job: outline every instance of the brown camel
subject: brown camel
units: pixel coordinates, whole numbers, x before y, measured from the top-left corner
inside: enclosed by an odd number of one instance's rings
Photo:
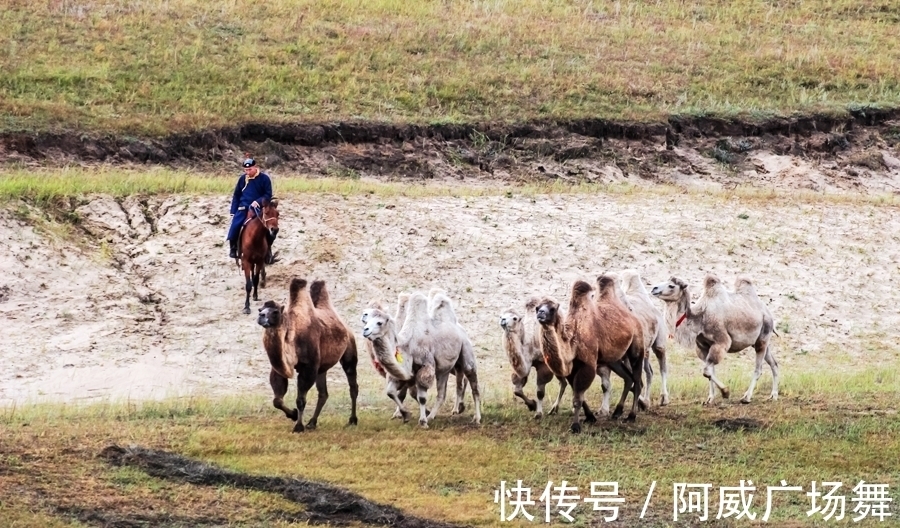
[[[512,306],[500,315],[500,325],[503,330],[503,345],[512,368],[511,379],[515,396],[521,398],[529,410],[535,412],[534,419],[540,419],[543,415],[543,403],[546,385],[554,378],[554,374],[547,365],[541,352],[539,327],[534,317],[522,317],[518,308]],[[536,372],[536,400],[529,399],[523,390],[533,368]],[[559,392],[555,402],[547,413],[551,415],[556,413],[567,385],[565,377],[557,377],[559,384]],[[524,306],[526,315],[533,313],[540,301],[537,297],[530,297]]]
[[[703,405],[713,404],[716,386],[721,391],[723,398],[729,398],[729,390],[715,375],[715,367],[724,357],[725,353],[736,353],[752,346],[756,353],[756,364],[754,374],[749,387],[741,399],[741,403],[750,403],[757,381],[761,375],[764,361],[770,366],[773,376],[772,391],[769,399],[778,400],[778,364],[771,350],[770,339],[775,330],[773,317],[768,309],[761,301],[750,278],[740,274],[736,279],[733,292],[728,292],[719,278],[712,274],[706,274],[703,295],[692,307],[688,284],[676,277],[671,277],[669,281],[652,287],[651,294],[676,307],[677,319],[676,326],[686,323],[691,324],[697,333],[695,339],[698,357],[704,361],[703,376],[709,379],[709,394]]]
[[[258,323],[265,328],[263,341],[272,366],[270,381],[274,394],[273,405],[284,412],[288,418],[296,421],[294,432],[304,432],[303,417],[308,392],[315,383],[318,394],[315,412],[305,428],[315,429],[319,415],[328,397],[326,378],[327,371],[339,362],[347,377],[350,389],[351,407],[350,425],[357,425],[356,407],[358,394],[358,386],[356,377],[357,355],[356,342],[351,331],[334,310],[323,281],[316,281],[309,285],[305,279],[295,278],[290,283],[290,300],[286,310],[272,301],[267,301],[259,311]],[[289,409],[284,405],[283,398],[295,371],[298,377],[297,409]]]
[[[641,370],[645,356],[640,323],[619,298],[615,290],[615,279],[604,274],[597,279],[598,287],[596,298],[591,299],[592,286],[585,281],[577,281],[573,284],[568,311],[563,320],[559,312],[559,304],[548,298],[543,299],[536,308],[536,317],[541,326],[541,347],[546,363],[555,375],[565,377],[573,389],[573,421],[571,427],[573,433],[581,432],[580,411],[584,409],[586,421],[595,421],[594,417],[585,401],[584,396],[601,366],[608,367],[625,380],[625,386],[620,400],[612,416],[615,420],[623,413],[625,400],[630,389],[633,393],[633,406],[625,421],[635,421],[642,388]]]
[[[265,260],[270,247],[270,242],[277,234],[279,230],[278,223],[279,215],[277,199],[274,198],[268,202],[263,202],[261,210],[261,216],[256,216],[252,209],[249,214],[249,219],[241,232],[238,246],[239,250],[237,262],[242,269],[245,276],[245,302],[243,314],[251,314],[249,303],[251,291],[252,290],[254,301],[258,301],[258,287],[265,288],[266,282]]]

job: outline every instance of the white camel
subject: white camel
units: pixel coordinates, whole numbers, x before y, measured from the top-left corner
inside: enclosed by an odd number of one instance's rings
[[[703,295],[692,307],[688,284],[675,276],[668,281],[652,287],[651,294],[671,305],[675,305],[678,322],[684,321],[693,325],[697,332],[695,341],[698,355],[704,362],[703,376],[710,380],[708,397],[703,404],[713,404],[716,386],[721,391],[723,398],[729,398],[729,390],[715,375],[715,367],[723,358],[726,353],[736,353],[752,346],[756,353],[756,366],[750,385],[741,399],[741,403],[750,403],[757,381],[761,375],[764,361],[770,366],[773,377],[770,399],[778,400],[778,365],[771,348],[771,335],[775,333],[774,320],[770,312],[760,299],[750,278],[745,275],[737,276],[733,292],[727,291],[719,278],[712,274],[706,274]]]

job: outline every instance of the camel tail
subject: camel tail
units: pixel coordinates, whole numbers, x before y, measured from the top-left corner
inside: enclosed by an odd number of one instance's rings
[[[324,280],[316,280],[310,286],[310,295],[314,306],[321,307],[330,305],[330,299]]]
[[[293,278],[290,284],[289,290],[290,296],[290,304],[295,305],[298,299],[300,291],[306,287],[308,283],[305,279]]]

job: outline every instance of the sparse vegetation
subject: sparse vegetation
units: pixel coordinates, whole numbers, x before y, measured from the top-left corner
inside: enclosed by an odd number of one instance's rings
[[[536,0],[483,2],[401,1],[395,0],[256,3],[242,0],[223,4],[188,0],[150,0],[142,2],[6,2],[0,20],[8,41],[0,52],[0,130],[71,128],[143,134],[161,134],[250,121],[294,121],[356,119],[433,123],[587,117],[646,119],[672,114],[743,114],[752,119],[799,111],[846,112],[849,107],[900,106],[900,49],[894,45],[898,12],[894,3],[882,1],[819,0],[773,4],[759,0],[741,3],[660,1],[652,3]]]

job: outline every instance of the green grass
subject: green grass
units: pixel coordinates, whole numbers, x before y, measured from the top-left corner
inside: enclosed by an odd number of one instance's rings
[[[787,202],[861,203],[890,206],[900,205],[900,198],[896,194],[839,192],[829,193],[800,190],[786,191],[745,186],[725,190],[707,189],[689,189],[666,185],[641,186],[629,183],[569,183],[558,180],[548,182],[495,185],[462,184],[443,182],[420,182],[412,183],[326,177],[278,176],[273,183],[276,196],[309,193],[332,193],[344,196],[367,194],[380,196],[433,197],[444,196],[467,197],[492,196],[533,196],[543,194],[588,194],[605,193],[617,195],[652,193],[667,195],[690,195],[696,197],[737,198],[747,202],[777,200]],[[23,199],[42,205],[62,199],[79,198],[97,194],[107,194],[119,198],[135,195],[181,194],[186,195],[228,195],[232,192],[236,177],[161,168],[132,170],[102,167],[93,169],[76,168],[23,170],[19,169],[0,171],[0,203]],[[22,203],[12,213],[25,220],[29,215],[29,210]]]
[[[588,117],[654,119],[670,114],[767,116],[792,112],[843,112],[852,105],[900,106],[900,49],[895,45],[900,9],[892,0],[837,0],[724,2],[544,0],[451,2],[434,0],[408,2],[397,0],[272,2],[172,0],[89,2],[31,2],[17,0],[5,3],[0,20],[5,40],[0,49],[0,130],[64,128],[153,135],[256,120],[276,122],[360,119],[422,123]]]
[[[673,405],[640,414],[636,426],[601,421],[576,437],[567,432],[570,410],[536,423],[511,394],[485,404],[482,427],[469,426],[470,412],[455,418],[442,413],[429,431],[388,419],[391,409],[384,402],[361,409],[359,427],[344,427],[349,405],[343,392],[333,392],[315,432],[292,436],[290,422],[270,406],[268,394],[236,395],[220,399],[198,397],[138,404],[115,402],[85,406],[46,404],[0,409],[0,426],[5,432],[2,454],[7,472],[0,472],[0,490],[19,489],[18,495],[0,491],[0,511],[23,520],[35,515],[32,527],[50,519],[63,527],[60,517],[48,513],[53,504],[81,505],[128,513],[133,496],[157,511],[177,513],[185,505],[200,505],[214,494],[225,494],[215,514],[233,519],[274,519],[274,502],[281,501],[281,511],[289,507],[280,497],[225,488],[213,489],[169,482],[145,475],[138,470],[109,467],[94,456],[107,444],[133,444],[169,450],[245,473],[298,477],[335,483],[379,502],[389,503],[419,516],[493,527],[497,513],[492,494],[501,481],[522,481],[536,489],[535,500],[546,482],[566,480],[585,497],[591,481],[617,481],[626,503],[620,514],[623,520],[636,520],[651,482],[658,481],[647,526],[661,526],[672,519],[672,486],[676,482],[712,483],[710,510],[716,515],[718,486],[736,486],[741,479],[752,480],[759,487],[752,508],[761,517],[765,504],[765,487],[785,480],[808,491],[811,481],[842,480],[850,516],[853,506],[851,488],[859,481],[888,484],[896,505],[900,483],[900,462],[891,454],[900,451],[900,418],[894,406],[900,380],[893,365],[849,376],[826,371],[784,375],[782,398],[777,402],[764,401],[770,379],[764,376],[753,404],[741,405],[734,400],[710,408],[698,405],[707,384],[698,376],[671,384]],[[813,525],[806,496],[776,495],[771,522]],[[713,424],[719,419],[756,420],[758,429],[725,432]],[[578,509],[576,527],[585,525],[587,511]],[[588,398],[594,403],[599,393],[595,386]],[[742,389],[747,380],[743,375],[736,386]],[[868,520],[857,525],[877,526]]]

